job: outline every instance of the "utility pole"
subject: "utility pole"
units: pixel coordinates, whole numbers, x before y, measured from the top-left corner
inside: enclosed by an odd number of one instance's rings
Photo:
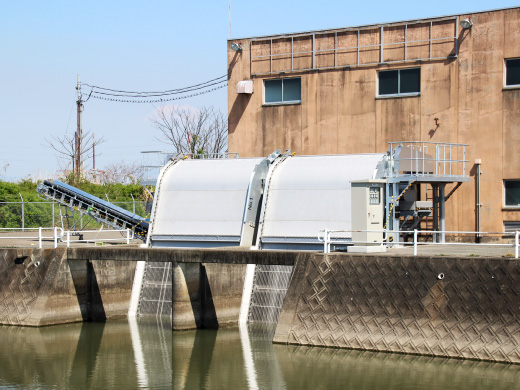
[[[75,151],[74,166],[73,168],[75,179],[79,180],[83,168],[82,157],[82,112],[83,108],[81,91],[80,74],[77,77],[77,87],[76,85],[77,93],[77,129],[75,137]]]

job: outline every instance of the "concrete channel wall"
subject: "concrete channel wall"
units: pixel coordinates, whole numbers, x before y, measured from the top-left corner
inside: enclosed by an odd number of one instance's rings
[[[68,260],[67,249],[0,249],[0,324],[28,326],[42,326],[84,321],[102,321],[127,315],[135,267],[135,262],[105,260],[93,262],[89,260]]]
[[[283,306],[274,341],[280,343],[403,353],[520,363],[520,263],[513,259],[495,258],[403,257],[385,257],[341,254],[323,255],[316,254],[310,261],[303,263],[298,262]]]
[[[77,321],[100,320],[126,315],[128,307],[136,260],[174,262],[174,285],[172,300],[174,329],[213,328],[237,322],[243,285],[244,265],[248,263],[294,265],[293,274],[275,333],[274,342],[292,344],[463,358],[514,363],[520,363],[520,262],[509,258],[415,257],[339,254],[326,255],[306,252],[227,250],[189,250],[122,248],[76,248],[51,250],[0,250],[0,324],[38,326]]]

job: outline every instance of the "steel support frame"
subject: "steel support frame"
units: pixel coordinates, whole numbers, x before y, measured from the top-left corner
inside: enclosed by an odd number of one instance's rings
[[[433,195],[433,243],[445,243],[445,200],[446,202],[445,193],[445,187],[446,183],[432,183]]]
[[[388,178],[386,185],[386,201],[387,223],[386,230],[391,233],[387,233],[387,241],[398,243],[400,240],[400,231],[399,218],[394,210],[399,206],[400,197],[404,194],[400,192],[400,184],[406,184],[408,185],[414,181],[412,176],[407,180],[393,178],[395,179]],[[445,203],[447,199],[445,195],[445,189],[446,183],[442,182],[430,183],[433,190],[433,243],[445,243],[446,238],[445,233],[446,229],[445,218]]]

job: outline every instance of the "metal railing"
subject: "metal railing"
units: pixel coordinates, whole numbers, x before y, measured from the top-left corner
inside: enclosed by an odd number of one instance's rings
[[[52,238],[54,243],[54,248],[57,248],[59,240],[63,237],[64,233],[63,229],[59,227],[40,227],[36,228],[26,228],[21,232],[30,231],[28,232],[35,231],[39,232],[37,236],[26,236],[28,235],[20,236],[4,236],[0,235],[0,239],[5,239],[14,240],[21,239],[25,240],[30,239],[36,239],[37,237],[39,243],[38,248],[42,248],[42,242],[44,239],[48,239]],[[16,232],[22,230],[18,228],[0,228],[0,232],[6,231],[7,232]],[[44,236],[43,233],[45,231],[50,231],[54,232],[52,236]]]
[[[218,159],[239,158],[239,153],[232,152],[212,153],[197,154],[191,153],[182,153],[162,151],[141,151],[144,160],[141,167],[142,171],[142,177],[140,181],[142,185],[155,185],[161,168],[171,159],[179,158],[194,159]]]
[[[510,232],[483,232],[461,231],[434,231],[436,232],[413,229],[413,242],[401,241],[388,241],[393,233],[402,234],[402,231],[380,230],[335,230],[323,229],[318,232],[318,240],[324,244],[324,253],[330,253],[331,248],[331,244],[356,244],[379,245],[384,246],[393,245],[413,246],[413,255],[417,257],[418,251],[418,246],[423,245],[452,246],[469,246],[478,247],[482,246],[499,247],[510,247],[514,248],[514,258],[519,258],[520,248],[520,231]],[[424,242],[418,240],[419,234],[452,234],[477,236],[482,237],[486,235],[499,235],[503,237],[514,237],[514,243],[492,243],[446,242]],[[384,237],[382,241],[376,242],[371,241],[333,240],[332,235],[335,233],[382,233]],[[406,233],[412,233],[411,231]]]
[[[71,241],[71,236],[78,236],[78,232],[76,231],[65,230],[59,227],[40,227],[36,228],[27,228],[22,232],[29,232],[29,235],[26,234],[22,236],[10,235],[6,236],[0,235],[0,240],[31,240],[38,239],[38,247],[39,249],[43,248],[43,240],[48,239],[52,239],[54,248],[57,248],[60,242],[65,243],[66,247],[70,247]],[[82,242],[86,243],[107,242],[123,241],[128,245],[134,238],[134,232],[130,229],[123,229],[119,230],[95,230],[81,231],[78,239],[72,241],[75,243]],[[98,237],[100,233],[113,233],[115,232],[124,233],[123,236],[115,238],[100,238]],[[0,228],[0,233],[5,232],[19,232],[22,230],[18,228]],[[82,238],[85,233],[97,234],[93,237],[85,239]],[[46,231],[51,231],[53,235],[44,235]],[[31,232],[37,232],[37,235],[30,235]]]
[[[4,210],[0,220],[0,226],[13,228],[25,231],[43,226],[58,227],[67,228],[67,226],[62,226],[59,203],[44,201],[39,202],[29,201],[24,201],[20,194],[21,201],[7,202],[0,202],[0,210]],[[146,201],[135,200],[133,195],[130,194],[132,201],[113,202],[109,201],[111,203],[135,214],[142,215],[146,215]],[[82,229],[84,225],[83,218],[79,212],[75,211],[78,221],[78,228]]]
[[[120,241],[125,240],[127,245],[130,244],[130,240],[134,239],[134,232],[130,229],[124,229],[120,230],[106,230],[102,232],[126,232],[124,237],[112,238],[90,238],[86,239],[80,238],[73,242],[83,242],[87,243],[94,242],[92,243],[101,242],[116,241]],[[66,231],[64,232],[65,238],[66,247],[70,247],[70,241],[71,233],[76,234],[76,232]],[[90,230],[86,231],[82,231],[81,233],[99,233],[102,231],[96,230]]]
[[[250,70],[252,75],[264,75],[300,71],[308,71],[318,69],[330,69],[360,66],[379,65],[383,63],[400,63],[437,60],[458,57],[458,16],[445,18],[378,25],[371,26],[277,36],[262,38],[253,38],[250,42]],[[429,29],[428,38],[423,39],[410,39],[410,31],[419,28],[425,28]],[[439,26],[451,22],[453,30],[452,35],[445,36],[437,31]],[[255,63],[262,64],[269,61],[269,71],[256,72]],[[387,37],[387,31],[391,37],[397,29],[401,29],[402,38],[395,41]],[[278,60],[286,61],[288,65],[276,70],[273,62]],[[364,35],[371,32],[378,43],[368,43]],[[442,53],[435,50],[434,45],[449,43]],[[320,58],[327,55],[333,56],[333,61],[325,61],[321,63]],[[285,45],[289,48],[278,53],[277,44]],[[421,55],[409,55],[414,50]],[[264,48],[265,44],[269,45],[268,53]],[[303,40],[308,41],[307,45],[301,45]],[[296,51],[295,46],[305,48]],[[385,48],[390,54],[387,59]],[[351,44],[341,44],[342,40]],[[396,56],[396,50],[400,51],[400,55]],[[368,53],[367,59],[361,58]],[[420,49],[427,46],[427,50]],[[377,55],[371,54],[377,51]]]
[[[464,177],[466,174],[466,150],[467,144],[445,143],[414,141],[408,141],[404,142],[389,142],[390,148],[388,177],[396,177],[404,175],[427,176],[435,176]]]

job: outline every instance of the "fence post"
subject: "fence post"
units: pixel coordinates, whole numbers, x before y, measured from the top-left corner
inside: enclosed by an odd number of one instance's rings
[[[55,202],[52,202],[52,225],[54,228],[55,224]]]
[[[413,244],[414,256],[417,256],[417,233],[418,233],[417,229],[414,229]]]
[[[39,246],[40,250],[42,247],[42,227],[39,227],[38,230]]]
[[[520,232],[517,230],[515,233],[515,259],[518,259],[518,237],[520,234]]]
[[[21,209],[22,213],[22,231],[24,231],[24,225],[25,227],[24,218],[24,201],[22,196],[20,192],[19,195],[21,199],[22,211]]]
[[[127,228],[126,231],[127,235],[126,233],[126,244],[128,245],[130,242],[130,229]]]
[[[70,247],[70,231],[67,231],[66,234],[66,244],[67,248]]]
[[[133,206],[133,214],[135,214],[135,200],[132,194],[130,194],[131,198],[132,198]]]
[[[327,237],[328,231],[329,230],[325,229],[323,231],[323,238],[324,248],[323,250],[324,254],[328,253],[327,250]]]
[[[54,248],[57,248],[57,227],[54,227]]]

